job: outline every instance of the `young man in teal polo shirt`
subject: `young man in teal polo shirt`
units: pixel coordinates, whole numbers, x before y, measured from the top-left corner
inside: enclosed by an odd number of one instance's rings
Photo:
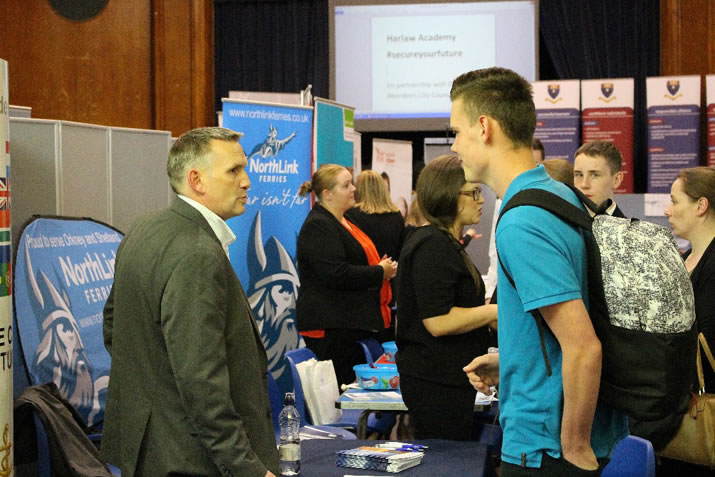
[[[488,385],[500,383],[500,422],[503,432],[501,475],[597,475],[618,441],[628,434],[628,424],[624,415],[597,402],[601,369],[601,346],[588,316],[585,246],[579,231],[538,207],[522,206],[505,214],[496,231],[497,249],[504,267],[517,285],[512,287],[500,266],[499,271],[498,304],[499,354],[480,356],[464,368],[476,389],[488,392]],[[451,93],[453,103],[450,122],[456,136],[452,149],[462,159],[467,181],[486,183],[505,203],[521,189],[538,188],[549,190],[582,207],[573,192],[550,178],[543,168],[535,168],[531,147],[536,118],[530,83],[512,71],[500,67],[465,73],[453,82]],[[529,311],[540,309],[549,330],[545,335],[545,345],[552,367],[552,376],[547,375],[536,324]]]

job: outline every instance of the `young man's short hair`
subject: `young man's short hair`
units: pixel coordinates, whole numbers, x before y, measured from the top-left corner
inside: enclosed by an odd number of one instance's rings
[[[506,68],[493,67],[473,71],[460,75],[453,82],[449,97],[453,102],[461,98],[463,102],[463,108],[469,119],[471,125],[481,114],[496,119],[507,138],[517,147],[531,146],[536,123],[535,108],[533,100],[531,84],[518,74]]]
[[[598,140],[585,143],[574,153],[574,158],[581,154],[591,157],[595,157],[599,156],[605,159],[612,174],[616,173],[622,169],[622,156],[620,152],[612,143],[605,141]]]

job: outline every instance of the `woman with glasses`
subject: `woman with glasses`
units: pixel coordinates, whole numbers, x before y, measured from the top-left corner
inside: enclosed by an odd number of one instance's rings
[[[491,339],[488,326],[496,327],[497,305],[485,305],[484,284],[478,271],[459,242],[464,226],[479,223],[484,202],[479,185],[466,182],[461,163],[455,156],[440,156],[429,163],[422,171],[417,183],[417,199],[428,224],[415,230],[403,246],[398,274],[398,310],[396,330],[398,351],[396,357],[403,399],[413,420],[417,439],[437,438],[441,439],[470,440],[476,392],[464,377],[463,367],[476,355],[487,354]]]

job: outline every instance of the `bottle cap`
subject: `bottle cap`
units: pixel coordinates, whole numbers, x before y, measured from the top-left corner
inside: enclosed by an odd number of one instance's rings
[[[295,400],[294,393],[292,392],[287,392],[286,394],[285,392],[284,405],[293,405],[295,404]]]

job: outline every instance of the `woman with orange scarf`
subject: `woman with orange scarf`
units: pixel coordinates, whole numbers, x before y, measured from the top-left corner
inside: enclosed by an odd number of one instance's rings
[[[345,167],[330,164],[321,166],[314,174],[311,182],[304,183],[299,191],[300,195],[315,194],[316,203],[303,224],[297,241],[297,260],[301,284],[296,309],[298,328],[306,343],[319,359],[333,361],[339,385],[351,383],[355,378],[353,366],[364,362],[364,355],[356,340],[376,335],[379,331],[390,326],[390,307],[391,294],[389,282],[396,273],[398,263],[390,257],[380,257],[372,241],[343,214],[355,205],[355,187],[352,182],[352,175]]]

